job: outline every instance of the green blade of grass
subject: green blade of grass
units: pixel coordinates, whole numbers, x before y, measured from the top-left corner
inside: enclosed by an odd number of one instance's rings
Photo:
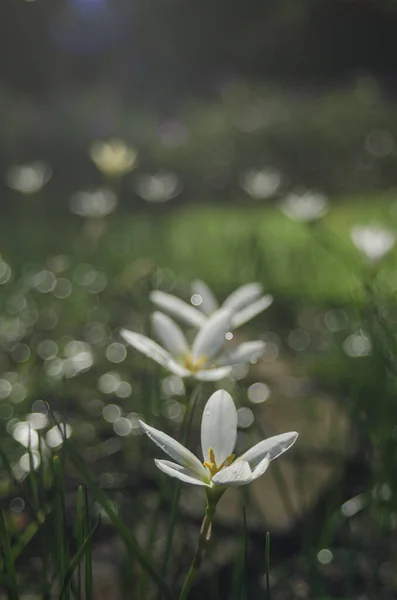
[[[172,500],[170,522],[167,535],[163,557],[163,561],[161,569],[161,574],[165,579],[167,572],[168,564],[171,554],[171,549],[178,513],[179,501],[181,486],[180,482],[175,482],[174,492]],[[201,392],[202,387],[200,382],[194,389],[191,395],[191,399],[190,403],[186,409],[185,416],[182,426],[182,439],[181,443],[185,446],[187,444],[193,421],[195,409]],[[158,595],[158,600],[161,598],[161,594]]]
[[[129,553],[137,558],[143,568],[162,591],[169,600],[172,600],[172,595],[166,583],[158,573],[131,532],[117,515],[111,502],[110,502],[93,475],[89,472],[80,458],[77,452],[69,445],[70,457],[73,463],[84,479],[88,488],[95,499],[107,515],[123,541]]]
[[[266,588],[266,600],[271,600],[270,581],[270,534],[268,531],[266,534],[265,561],[265,566]]]
[[[244,542],[243,555],[244,555],[242,584],[241,589],[241,600],[247,600],[247,578],[248,556],[248,531],[247,526],[246,507],[244,503],[243,508],[243,524]]]
[[[98,521],[85,539],[83,543],[79,548],[76,554],[70,564],[65,574],[65,575],[60,592],[59,600],[63,600],[65,594],[74,572],[87,552],[91,545],[92,540],[99,528],[101,523],[100,516]]]
[[[76,518],[75,535],[77,543],[78,548],[82,546],[85,537],[83,505],[83,489],[81,485],[80,485],[77,492],[76,511]],[[79,560],[77,570],[77,582],[78,600],[81,600],[81,562],[83,562]]]
[[[1,541],[3,549],[5,562],[5,568],[9,579],[8,586],[8,596],[9,600],[19,600],[18,588],[17,583],[15,570],[14,559],[11,549],[10,541],[7,530],[5,522],[4,515],[2,510],[0,510],[0,531]]]
[[[92,600],[93,596],[93,587],[92,564],[92,560],[91,545],[89,545],[86,552],[85,557],[85,600]],[[83,532],[84,538],[90,530],[91,526],[91,518],[90,509],[87,486],[85,484],[83,489],[84,493],[84,499],[83,528]]]
[[[68,451],[70,459],[82,476],[88,488],[95,499],[107,515],[123,541],[129,554],[137,558],[141,566],[148,574],[168,600],[174,600],[171,592],[164,580],[159,574],[135,538],[132,532],[126,528],[122,521],[116,513],[112,504],[107,497],[94,477],[86,467],[79,454],[65,437],[64,446]],[[62,434],[62,427],[47,403],[48,410],[51,415],[54,422]]]
[[[54,474],[55,476],[54,481],[56,493],[55,498],[55,512],[54,510],[55,527],[56,552],[58,563],[58,568],[61,581],[63,581],[68,567],[68,549],[67,540],[65,534],[65,505],[62,468],[58,455],[53,458]],[[68,585],[64,593],[64,600],[70,600],[70,586]]]
[[[51,510],[48,506],[43,510],[38,512],[36,516],[36,520],[29,523],[24,530],[12,547],[12,552],[14,560],[21,554],[23,550],[33,538],[39,530],[44,523]]]

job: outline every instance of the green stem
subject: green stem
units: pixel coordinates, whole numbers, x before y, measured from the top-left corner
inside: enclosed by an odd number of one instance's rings
[[[179,598],[179,600],[186,600],[198,570],[199,569],[205,554],[207,546],[211,536],[212,526],[212,522],[215,511],[215,507],[212,503],[207,503],[206,512],[202,524],[199,537],[195,555],[190,566],[189,570],[183,585]]]
[[[168,562],[170,557],[173,538],[177,517],[181,486],[178,481],[175,486],[172,501],[170,523],[167,535],[161,571],[162,578],[165,578],[167,572]],[[194,412],[198,397],[199,397],[201,388],[200,384],[198,384],[193,391],[190,404],[186,410],[184,420],[182,424],[182,437],[181,444],[186,445],[189,437],[193,420]],[[161,597],[161,591],[159,591],[159,600]]]

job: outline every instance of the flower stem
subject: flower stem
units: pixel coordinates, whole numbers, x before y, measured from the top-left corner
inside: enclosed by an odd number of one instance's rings
[[[176,482],[172,500],[170,522],[166,541],[161,570],[162,577],[165,577],[167,573],[168,562],[170,557],[173,538],[177,517],[180,493],[180,482]],[[186,408],[185,416],[182,425],[182,439],[181,441],[184,446],[187,443],[190,433],[192,425],[195,407],[201,391],[201,385],[197,384],[193,391],[190,403]],[[158,600],[160,600],[162,596],[161,590],[159,591]]]
[[[179,598],[179,600],[186,600],[190,591],[193,581],[205,555],[206,549],[211,536],[212,526],[212,522],[215,511],[215,507],[212,503],[207,503],[206,512],[202,524],[199,537],[195,555],[190,566],[189,570],[183,585]]]

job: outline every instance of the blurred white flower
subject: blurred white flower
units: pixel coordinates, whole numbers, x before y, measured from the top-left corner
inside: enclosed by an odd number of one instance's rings
[[[97,140],[92,143],[89,152],[91,158],[101,172],[109,176],[121,176],[131,171],[137,163],[137,151],[133,148],[128,146],[122,139],[117,138],[113,138],[107,141],[103,141]]]
[[[259,200],[270,198],[276,194],[280,187],[282,182],[282,177],[279,171],[270,168],[266,168],[261,170],[250,170],[240,177],[240,186],[253,198]]]
[[[343,348],[346,353],[347,354],[352,357],[359,357],[368,356],[372,350],[372,346],[371,341],[367,334],[361,330],[360,330],[346,337],[343,343]]]
[[[181,444],[166,434],[140,421],[140,426],[150,439],[172,458],[175,462],[155,459],[156,466],[168,475],[187,483],[221,490],[231,486],[245,485],[255,480],[264,474],[272,460],[278,457],[292,446],[298,437],[298,433],[290,432],[278,435],[261,441],[236,459],[233,453],[237,436],[238,415],[233,401],[229,393],[224,390],[217,390],[209,399],[204,408],[201,425],[201,442],[203,462]]]
[[[117,196],[112,190],[104,188],[98,188],[97,190],[91,191],[78,191],[70,198],[69,205],[71,212],[80,216],[92,218],[99,218],[107,215],[114,211],[117,205]]]
[[[351,238],[355,246],[371,261],[376,261],[383,257],[388,252],[392,249],[396,241],[396,236],[395,232],[382,226],[383,225],[373,224],[375,225],[353,227],[351,231]]]
[[[143,199],[149,202],[161,203],[169,200],[177,196],[182,191],[182,184],[179,178],[175,173],[163,171],[159,171],[158,173],[151,175],[141,175],[135,183],[134,188],[137,194]]]
[[[5,175],[5,182],[10,188],[24,194],[32,194],[42,189],[49,180],[52,174],[51,166],[43,161],[35,161],[25,165],[14,165],[9,167]]]
[[[269,294],[263,295],[263,286],[259,283],[246,284],[238,288],[228,296],[221,306],[211,288],[201,280],[195,280],[192,284],[192,295],[191,299],[193,306],[173,295],[157,290],[151,292],[150,298],[155,305],[172,316],[192,326],[201,327],[211,315],[221,308],[227,308],[231,314],[230,330],[232,330],[244,324],[269,307],[273,301],[273,297]]]
[[[231,316],[227,309],[220,309],[207,319],[204,325],[198,332],[190,348],[184,334],[177,324],[168,316],[160,312],[153,313],[152,318],[153,329],[162,346],[142,334],[122,329],[121,334],[125,341],[134,348],[155,361],[174,374],[180,377],[191,377],[203,381],[216,381],[230,374],[232,369],[232,365],[248,362],[257,358],[263,353],[265,346],[264,341],[257,341],[242,343],[228,352],[223,351],[226,341],[226,333],[230,330]]]
[[[280,204],[280,208],[286,216],[293,220],[308,222],[318,219],[325,215],[329,209],[328,200],[325,195],[314,191],[305,191],[300,193],[296,192],[288,194],[284,200]]]

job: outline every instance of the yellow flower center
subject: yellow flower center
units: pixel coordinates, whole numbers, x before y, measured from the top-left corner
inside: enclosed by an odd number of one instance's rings
[[[233,462],[235,458],[234,454],[229,455],[221,464],[220,466],[217,466],[214,453],[212,448],[209,448],[208,453],[209,457],[209,461],[205,461],[203,464],[210,472],[211,478],[224,468],[230,466]]]
[[[193,360],[191,354],[187,354],[184,358],[184,366],[188,369],[193,373],[195,373],[207,362],[207,358],[205,357],[200,357],[199,359]]]

